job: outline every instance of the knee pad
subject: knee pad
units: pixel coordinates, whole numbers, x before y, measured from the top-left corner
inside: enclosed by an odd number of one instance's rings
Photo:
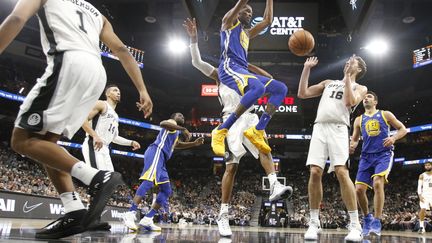
[[[276,106],[279,106],[285,97],[288,91],[288,89],[286,85],[282,82],[275,80],[273,80],[266,88],[266,92],[269,93],[270,93],[269,103],[270,103]]]
[[[163,205],[167,202],[169,197],[172,193],[172,189],[171,188],[170,183],[163,183],[165,184],[160,184],[159,187],[160,190],[156,198],[156,203],[160,204],[158,205]]]

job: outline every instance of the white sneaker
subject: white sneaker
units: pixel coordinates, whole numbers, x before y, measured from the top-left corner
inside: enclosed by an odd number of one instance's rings
[[[320,222],[315,220],[310,220],[308,229],[304,235],[304,238],[305,240],[314,241],[318,240],[318,235],[321,231]]]
[[[419,234],[424,234],[425,233],[425,229],[422,227],[420,227],[418,231]]]
[[[292,194],[293,189],[289,186],[285,186],[280,183],[280,182],[277,181],[271,185],[270,190],[270,195],[269,200],[272,201],[278,200],[282,198],[289,198]]]
[[[345,237],[345,241],[357,242],[361,242],[363,239],[361,225],[353,225],[351,224],[349,228],[349,232],[347,236]]]
[[[228,215],[227,213],[223,213],[218,217],[217,222],[220,235],[224,237],[229,237],[233,234],[232,233],[229,223]]]
[[[161,231],[161,227],[157,226],[153,223],[153,218],[145,217],[144,217],[140,220],[139,225],[145,228],[146,230],[151,231]]]
[[[136,216],[136,212],[132,211],[130,211],[123,214],[122,220],[125,226],[129,228],[131,230],[136,231],[138,228],[136,224],[135,225]]]

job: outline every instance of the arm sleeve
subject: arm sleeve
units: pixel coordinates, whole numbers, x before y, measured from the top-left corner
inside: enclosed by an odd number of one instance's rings
[[[132,144],[132,140],[126,139],[120,136],[115,136],[117,137],[114,137],[113,141],[116,145],[117,144],[125,146],[131,146]]]
[[[421,195],[422,194],[422,190],[423,182],[422,180],[418,180],[418,187],[417,191],[418,195]]]
[[[203,61],[201,58],[199,49],[197,43],[192,43],[190,46],[190,50],[192,58],[192,62],[193,66],[207,76],[210,76],[211,74],[215,69],[213,66],[208,63]]]

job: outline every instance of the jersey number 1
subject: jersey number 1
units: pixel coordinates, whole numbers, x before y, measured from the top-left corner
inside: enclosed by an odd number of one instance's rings
[[[77,10],[76,13],[79,15],[80,21],[79,29],[85,33],[87,34],[87,32],[84,26],[84,19],[83,12]]]

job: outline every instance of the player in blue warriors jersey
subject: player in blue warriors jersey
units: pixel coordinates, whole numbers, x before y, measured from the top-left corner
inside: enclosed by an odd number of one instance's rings
[[[244,132],[245,137],[262,152],[266,154],[272,151],[264,138],[265,134],[264,131],[268,123],[287,93],[287,88],[285,84],[276,80],[249,72],[248,68],[247,53],[249,44],[249,40],[255,37],[273,22],[273,0],[267,0],[263,20],[252,28],[248,29],[252,15],[252,10],[251,6],[247,4],[248,0],[239,0],[235,6],[223,16],[221,30],[221,56],[218,71],[218,75],[221,82],[235,91],[242,96],[240,103],[237,107],[235,112],[230,115],[221,125],[212,131],[212,148],[214,153],[221,156],[225,154],[225,145],[224,141],[229,129],[244,112],[256,102],[256,100],[266,93],[270,95],[269,102],[257,125],[251,127]]]
[[[159,189],[156,199],[151,208],[151,209],[139,223],[139,225],[144,227],[145,229],[153,231],[160,231],[161,228],[153,224],[153,217],[157,212],[161,206],[165,205],[172,192],[168,174],[165,163],[171,156],[174,149],[186,149],[202,145],[204,141],[203,137],[198,138],[193,142],[183,142],[178,139],[180,134],[182,134],[186,137],[186,141],[189,141],[191,136],[188,130],[182,126],[184,123],[184,116],[180,113],[174,113],[169,120],[162,121],[160,125],[162,129],[159,133],[156,139],[146,150],[144,156],[144,167],[140,179],[142,182],[137,191],[129,212],[125,213],[123,220],[126,226],[132,230],[137,230],[138,228],[135,223],[137,209],[139,204],[146,193],[149,190],[156,185],[158,185]]]
[[[363,105],[365,109],[365,113],[355,119],[353,135],[350,144],[350,153],[353,153],[358,145],[361,134],[363,139],[362,150],[355,183],[358,202],[364,216],[363,223],[363,237],[373,233],[378,236],[381,234],[381,220],[385,196],[384,191],[384,184],[387,183],[387,178],[393,165],[393,143],[406,135],[407,130],[403,124],[389,111],[377,110],[378,97],[374,92],[368,91],[363,101]],[[369,188],[374,189],[374,215],[370,214],[368,208],[368,201],[366,191]],[[390,135],[390,126],[398,130],[394,135]]]

